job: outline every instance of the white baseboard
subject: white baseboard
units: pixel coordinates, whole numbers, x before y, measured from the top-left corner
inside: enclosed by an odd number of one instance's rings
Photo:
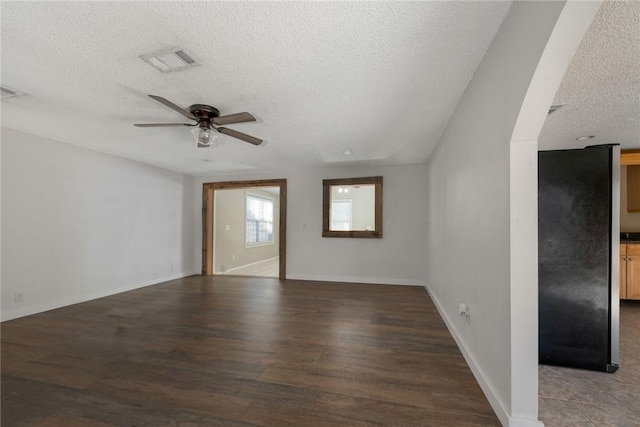
[[[69,297],[43,303],[31,305],[3,311],[0,317],[1,322],[7,321],[51,310],[100,298],[132,290],[165,282],[172,280],[189,276],[198,273],[185,272],[179,274],[156,279],[149,281],[125,286],[85,295]]]
[[[510,417],[509,422],[509,427],[544,427],[544,425],[541,421],[535,420]]]
[[[447,315],[437,297],[431,291],[427,285],[424,286],[459,348],[465,360],[466,361],[502,425],[506,427],[544,427],[543,423],[537,420],[519,418],[511,417],[505,408],[504,404],[498,397],[484,372],[476,362],[454,325]]]
[[[256,265],[270,261],[279,258],[278,256],[270,258],[261,260],[247,264],[235,267],[225,271],[221,273],[223,274],[227,274],[234,271],[247,267]],[[217,274],[222,274],[220,273],[214,273]]]
[[[339,282],[352,283],[375,284],[394,285],[413,286],[419,286],[426,287],[425,283],[418,280],[397,279],[389,278],[371,278],[369,277],[365,278],[361,277],[341,276],[313,275],[287,274],[286,279],[291,280],[320,281],[325,282]]]

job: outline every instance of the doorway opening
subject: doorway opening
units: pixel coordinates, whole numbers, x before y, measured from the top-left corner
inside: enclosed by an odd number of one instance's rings
[[[203,184],[203,210],[202,275],[228,274],[235,275],[247,275],[267,277],[277,277],[283,281],[286,277],[286,210],[287,198],[286,179],[220,182]]]

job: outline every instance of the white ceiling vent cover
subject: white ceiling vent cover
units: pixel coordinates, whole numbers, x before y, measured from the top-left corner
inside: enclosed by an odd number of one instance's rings
[[[24,93],[9,88],[5,86],[0,86],[0,99],[5,99],[21,95]]]
[[[140,58],[151,65],[155,68],[164,73],[169,72],[178,71],[193,67],[198,65],[194,59],[190,56],[181,48],[175,48],[151,54],[140,55]]]

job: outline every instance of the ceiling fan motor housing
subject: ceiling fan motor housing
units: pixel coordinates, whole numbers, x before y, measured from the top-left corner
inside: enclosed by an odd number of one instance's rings
[[[202,104],[194,104],[189,107],[189,111],[196,117],[199,119],[212,119],[220,116],[219,110],[214,107]]]

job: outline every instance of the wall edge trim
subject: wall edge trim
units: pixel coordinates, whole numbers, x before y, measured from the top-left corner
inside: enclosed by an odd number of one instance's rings
[[[276,257],[267,258],[257,261],[242,265],[237,266],[227,270],[225,272],[221,273],[214,273],[214,275],[221,275],[221,274],[225,275],[243,268],[256,265],[279,258],[278,256],[274,256]]]
[[[8,321],[36,314],[81,303],[125,292],[137,289],[162,283],[173,280],[190,276],[199,273],[186,272],[182,273],[124,286],[104,291],[84,295],[80,295],[49,302],[22,307],[10,310],[3,311],[0,316],[0,322]]]
[[[312,275],[296,274],[287,274],[287,280],[313,281],[324,282],[354,283],[363,284],[369,284],[374,285],[378,284],[387,285],[414,286],[419,286],[426,287],[425,282],[420,280],[395,279],[391,278],[375,278],[363,277],[341,276]]]

